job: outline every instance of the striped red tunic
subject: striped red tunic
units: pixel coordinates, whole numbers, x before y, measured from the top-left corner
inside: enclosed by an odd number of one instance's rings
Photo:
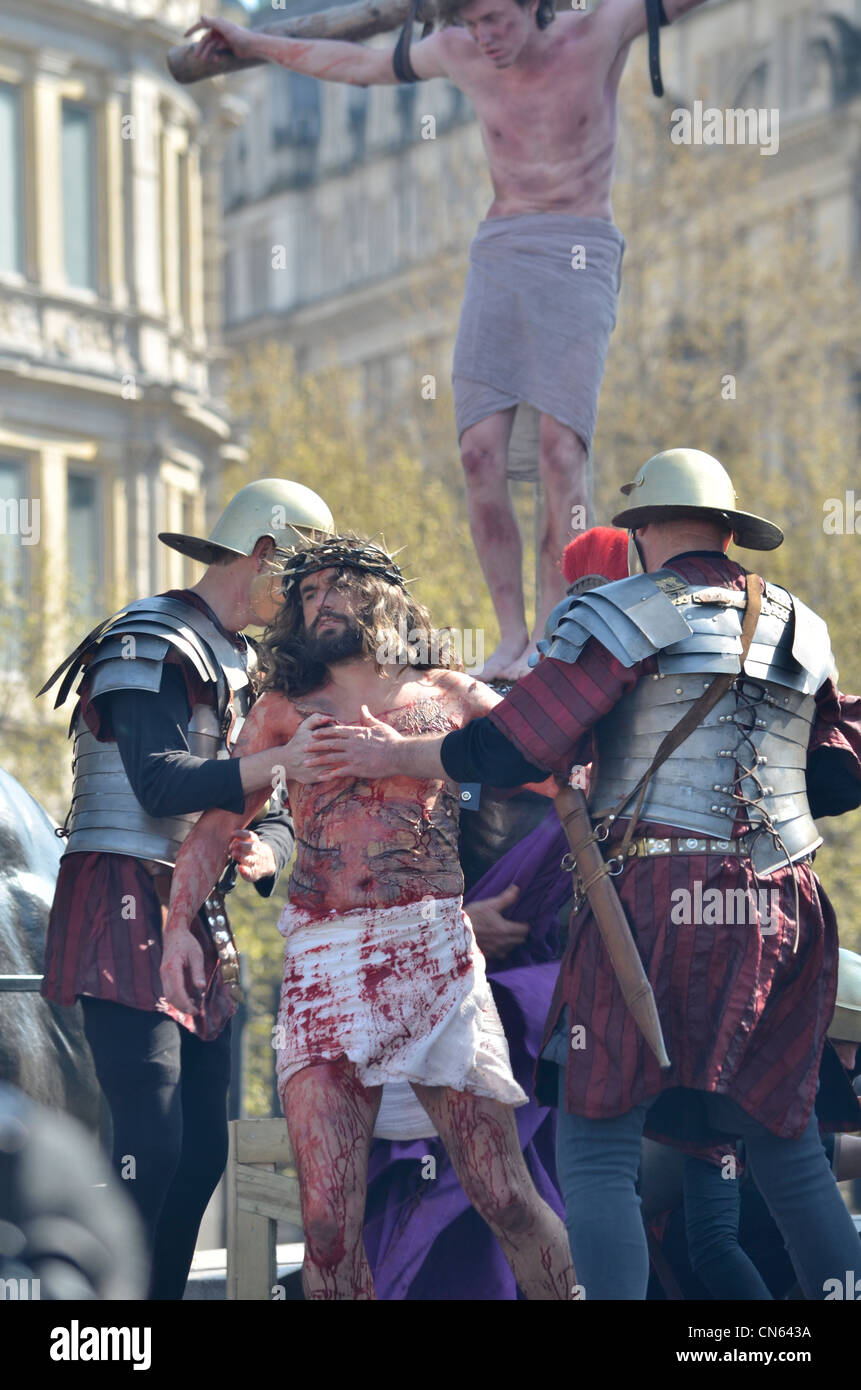
[[[49,920],[42,994],[56,1004],[71,1006],[81,994],[142,1010],[165,1012],[204,1041],[216,1038],[236,1009],[221,975],[217,955],[206,927],[198,916],[190,928],[203,949],[207,987],[199,1014],[184,1015],[162,1000],[160,972],[163,913],[152,879],[142,861],[127,855],[94,852],[70,854],[62,858]]]
[[[82,994],[141,1010],[165,1012],[203,1040],[212,1040],[221,1032],[236,1008],[223,980],[214,946],[202,919],[196,918],[191,929],[203,949],[207,986],[199,1014],[184,1015],[163,1001],[160,975],[162,928],[166,912],[159,900],[152,877],[140,859],[117,853],[94,852],[66,854],[61,861],[46,934],[43,996],[58,1005],[72,1006]],[[178,664],[185,678],[190,707],[211,697],[189,663],[168,654],[166,662]],[[101,730],[99,712],[89,703],[86,677],[80,688],[83,717],[96,737],[110,737],[111,729]],[[212,611],[192,591],[170,591],[165,595],[192,604],[218,623]],[[224,637],[235,641],[236,637],[218,624]]]
[[[835,913],[809,863],[798,867],[798,913],[791,869],[787,867],[756,883],[749,861],[718,855],[633,859],[615,881],[655,994],[672,1068],[663,1074],[629,1014],[588,904],[574,917],[546,1029],[545,1044],[567,1004],[570,1025],[583,1027],[568,1055],[566,1074],[567,1110],[589,1117],[607,1119],[660,1096],[649,1118],[652,1133],[691,1140],[708,1138],[700,1091],[725,1093],[780,1137],[798,1137],[805,1126],[814,1102],[820,1061],[835,1002],[838,940]],[[590,761],[589,731],[641,677],[657,670],[654,657],[625,669],[593,638],[575,665],[545,659],[487,716],[530,762],[566,775],[572,764]],[[773,892],[770,935],[755,925],[678,925],[670,919],[675,889],[706,895],[709,889],[753,891],[764,886]],[[861,779],[861,720],[857,701],[846,700],[829,681],[818,694],[811,747],[831,744],[851,754]],[[699,553],[676,558],[667,565],[689,582],[744,588],[745,570],[722,556]],[[539,1064],[537,1096],[547,1104],[554,1100],[556,1066]],[[675,827],[642,822],[637,835],[679,834]],[[858,1128],[857,1103],[852,1117],[834,1127]],[[740,814],[733,833],[740,836],[748,828]],[[615,828],[621,839],[626,821]]]

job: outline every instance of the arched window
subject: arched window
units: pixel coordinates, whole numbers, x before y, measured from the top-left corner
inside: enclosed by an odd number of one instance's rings
[[[754,69],[745,80],[731,106],[744,109],[750,108],[759,109],[768,107],[768,87],[770,71],[770,64],[766,61],[762,61]]]

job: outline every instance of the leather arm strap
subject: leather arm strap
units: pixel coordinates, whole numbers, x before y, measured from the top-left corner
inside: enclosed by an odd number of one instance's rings
[[[398,81],[405,83],[414,83],[422,80],[413,67],[410,57],[410,50],[413,27],[416,21],[420,0],[410,0],[410,5],[393,54],[393,70]],[[427,37],[434,27],[430,21],[424,21],[421,38]]]
[[[670,22],[664,9],[663,0],[645,0],[647,13],[649,49],[649,68],[653,94],[657,97],[663,97],[664,91],[661,71],[660,54],[660,28],[667,26]]]

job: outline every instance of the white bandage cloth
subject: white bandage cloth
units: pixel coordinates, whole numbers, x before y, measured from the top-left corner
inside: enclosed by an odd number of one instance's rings
[[[282,1097],[287,1080],[310,1063],[346,1055],[356,1066],[360,1081],[368,1087],[385,1085],[383,1100],[374,1133],[380,1138],[405,1139],[433,1136],[435,1129],[412,1093],[409,1082],[453,1088],[516,1106],[527,1103],[528,1098],[513,1076],[504,1032],[486,979],[484,961],[460,898],[426,899],[399,906],[314,917],[288,903],[278,924],[286,940],[283,983],[276,1031],[278,1089]]]

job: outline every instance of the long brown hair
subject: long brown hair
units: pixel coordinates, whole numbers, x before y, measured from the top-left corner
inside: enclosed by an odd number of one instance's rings
[[[434,629],[426,608],[415,600],[406,589],[383,578],[346,565],[339,568],[331,587],[350,593],[354,618],[362,634],[360,655],[373,659],[383,674],[390,674],[387,668],[410,666],[417,670],[440,669],[463,669],[462,663],[453,651],[449,629]],[[276,617],[263,634],[259,655],[264,674],[261,690],[274,689],[292,699],[322,687],[327,681],[327,666],[310,653],[298,584],[294,584]]]

